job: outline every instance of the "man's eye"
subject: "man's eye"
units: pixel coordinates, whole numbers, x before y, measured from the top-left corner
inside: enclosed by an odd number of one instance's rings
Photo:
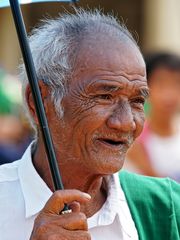
[[[113,97],[109,94],[100,94],[102,95],[97,95],[98,100],[99,99],[106,100],[111,100],[112,98]]]
[[[135,104],[139,104],[144,105],[145,103],[145,99],[143,98],[134,98],[136,99],[132,99],[131,102]]]

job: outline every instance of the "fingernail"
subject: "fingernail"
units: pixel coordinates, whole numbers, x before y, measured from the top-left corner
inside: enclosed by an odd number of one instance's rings
[[[87,193],[83,193],[84,197],[88,198],[86,199],[91,199],[91,196]]]

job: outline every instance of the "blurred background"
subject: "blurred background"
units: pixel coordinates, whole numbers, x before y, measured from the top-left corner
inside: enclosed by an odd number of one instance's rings
[[[102,0],[79,0],[79,6],[93,8],[95,7],[104,9],[104,12],[112,12],[120,18],[127,26],[129,30],[133,33],[139,44],[143,52],[147,52],[159,50],[163,50],[176,52],[180,52],[180,1],[178,0]],[[5,70],[11,73],[16,73],[20,57],[20,51],[17,39],[14,25],[12,19],[11,12],[9,8],[0,9],[0,64]],[[22,10],[27,30],[29,32],[33,27],[37,25],[42,18],[49,15],[54,17],[58,15],[59,12],[64,12],[65,8],[70,10],[67,3],[37,3],[33,4],[22,5]]]
[[[21,55],[10,8],[0,9],[0,164],[13,161],[21,156],[27,145],[32,139],[32,133],[26,121],[22,110],[21,85],[17,77],[17,69],[20,62]],[[125,23],[139,44],[142,51],[145,56],[150,53],[157,53],[161,52],[180,55],[180,0],[87,0],[79,0],[79,6],[92,8],[96,7],[102,9],[105,13],[109,12],[119,17],[120,21]],[[33,27],[38,25],[41,19],[48,16],[55,17],[66,9],[71,11],[68,3],[36,3],[21,6],[26,26],[28,33]],[[160,139],[167,140],[179,131],[174,126],[178,126],[179,122],[174,120],[179,116],[180,99],[178,98],[180,91],[180,71],[177,66],[175,69],[167,64],[162,64],[166,71],[163,76],[157,76],[157,78],[174,78],[175,86],[177,98],[172,104],[175,104],[174,110],[169,118],[169,122],[164,124],[164,131],[154,131],[154,130],[163,124],[158,125],[154,128],[149,126]],[[135,148],[135,152],[129,154],[127,158],[127,163],[125,167],[130,170],[154,176],[171,176],[168,172],[169,166],[166,171],[162,173],[154,168],[152,159],[143,158],[148,164],[136,159],[144,157],[138,156],[139,150]],[[180,180],[180,152],[176,152],[176,159],[174,168],[179,169],[173,176],[176,180]],[[149,100],[144,107],[147,113],[147,123],[150,122],[151,111],[153,103]],[[166,118],[167,113],[162,111],[162,116],[155,117],[159,121]],[[159,85],[165,84],[169,90],[171,86],[160,81]],[[167,98],[169,93],[165,92]],[[173,146],[178,144],[173,142]],[[166,148],[169,146],[167,142]],[[174,125],[172,130],[171,125]],[[160,111],[159,109],[154,111]]]

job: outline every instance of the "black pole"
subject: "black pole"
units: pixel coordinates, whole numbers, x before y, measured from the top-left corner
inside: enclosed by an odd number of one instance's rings
[[[78,7],[77,0],[71,0],[72,6],[76,7],[77,8]]]
[[[58,166],[56,157],[53,144],[48,125],[42,100],[37,77],[30,49],[27,38],[27,34],[25,28],[21,11],[20,6],[18,0],[9,0],[10,2],[11,9],[13,16],[20,45],[26,70],[34,101],[38,118],[42,133],[47,156],[48,156],[48,160],[55,190],[59,190],[64,189]]]

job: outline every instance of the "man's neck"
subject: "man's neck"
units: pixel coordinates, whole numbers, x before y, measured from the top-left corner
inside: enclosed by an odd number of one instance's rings
[[[84,171],[83,169],[81,170],[80,166],[69,166],[69,164],[61,164],[60,167],[63,184],[65,189],[77,189],[81,191],[89,193],[91,196],[91,201],[87,203],[89,204],[83,205],[81,205],[81,211],[85,213],[87,217],[89,217],[95,214],[102,206],[106,200],[107,195],[106,192],[106,188],[105,184],[104,177],[100,176],[92,175],[89,173]],[[46,183],[50,189],[54,192],[54,188],[48,164],[47,156],[46,156],[43,144],[38,144],[36,150],[33,155],[33,162],[34,166],[38,173],[41,177]]]

